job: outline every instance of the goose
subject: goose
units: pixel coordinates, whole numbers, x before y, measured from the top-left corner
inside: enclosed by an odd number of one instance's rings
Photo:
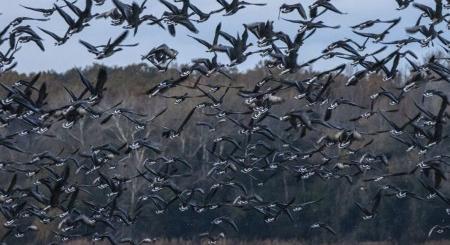
[[[214,54],[213,58],[211,59],[207,59],[203,58],[195,59],[192,60],[193,65],[189,68],[193,71],[197,71],[203,75],[207,77],[209,77],[215,73],[217,72],[224,76],[230,80],[234,80],[234,78],[229,74],[227,72],[224,68],[225,68],[225,65],[221,64],[218,63],[217,58],[217,54]]]
[[[152,97],[158,94],[163,93],[170,89],[179,85],[183,82],[186,81],[190,74],[191,73],[182,73],[178,78],[174,79],[167,79],[154,86],[145,92],[150,97]]]
[[[317,0],[310,5],[309,6],[310,11],[313,10],[317,11],[318,8],[321,7],[325,9],[325,11],[331,11],[340,14],[346,14],[337,9],[334,5],[330,3],[330,0]]]
[[[362,106],[359,105],[349,100],[345,99],[341,97],[341,98],[336,99],[331,102],[325,113],[324,120],[327,121],[331,119],[333,110],[334,110],[341,105],[347,105],[361,109],[367,109],[366,107]]]
[[[382,194],[381,189],[377,194],[372,200],[373,203],[371,208],[369,209],[364,207],[360,204],[357,202],[355,202],[355,204],[360,211],[365,215],[361,217],[363,220],[367,220],[371,219],[375,217],[377,213],[377,210],[379,206],[381,200]]]
[[[171,48],[165,44],[163,44],[159,46],[154,48],[141,58],[143,60],[147,60],[151,62],[159,71],[167,71],[168,68],[171,62],[175,60],[178,54],[177,50]]]
[[[189,121],[198,107],[199,106],[194,106],[196,107],[193,107],[183,120],[180,125],[176,130],[174,129],[166,128],[165,131],[163,131],[162,135],[163,137],[172,139],[179,136],[183,130],[183,129],[185,126]]]
[[[105,45],[94,46],[89,43],[82,40],[78,41],[89,50],[87,51],[96,55],[96,59],[103,59],[111,56],[115,53],[122,50],[121,46],[122,47],[133,47],[138,45],[138,43],[132,44],[121,44],[126,38],[128,34],[128,31],[124,31],[123,33],[118,36],[115,40],[111,42],[111,39],[109,39],[107,44]],[[103,48],[100,51],[99,48]],[[118,47],[117,49],[115,48]]]
[[[56,34],[52,32],[45,29],[39,27],[40,30],[45,33],[51,37],[55,40],[55,46],[59,46],[64,44],[65,43],[66,43],[69,38],[67,35],[62,36],[64,37],[59,36]]]
[[[350,27],[353,29],[357,29],[362,30],[373,26],[379,23],[390,23],[393,25],[397,24],[400,20],[399,18],[395,18],[397,19],[387,20],[382,20],[378,19],[365,21],[356,25]]]
[[[258,47],[264,47],[269,46],[277,39],[276,35],[280,32],[275,32],[273,29],[273,21],[267,21],[265,22],[257,22],[248,24],[244,24],[244,27],[250,31],[254,36],[258,38]]]
[[[143,22],[148,20],[157,21],[156,17],[152,15],[145,15],[141,16],[141,15],[146,8],[145,4],[146,4],[147,0],[145,0],[140,4],[137,3],[133,1],[131,5],[122,3],[120,0],[113,0],[112,2],[116,8],[120,13],[121,17],[127,22],[127,26],[123,28],[130,29],[134,29],[134,34],[135,36],[137,32],[139,27]],[[162,25],[159,26],[163,27]]]
[[[206,13],[199,9],[198,7],[191,3],[189,3],[189,8],[200,18],[197,20],[193,20],[198,23],[199,23],[207,21],[210,17],[210,16],[214,14],[222,11],[222,9],[215,10],[211,11],[208,13]],[[183,2],[185,1],[189,2],[189,0],[181,0]],[[176,3],[177,1],[177,0],[175,1]],[[178,0],[179,2],[180,0]]]
[[[302,20],[294,20],[281,18],[284,20],[293,23],[300,24],[300,28],[299,28],[298,32],[301,33],[318,29],[327,28],[334,29],[338,29],[342,26],[339,25],[331,26],[324,24],[324,22],[323,21],[319,21],[315,22],[311,20],[306,21]]]
[[[310,226],[310,230],[312,229],[316,229],[320,228],[325,230],[331,233],[332,235],[336,236],[337,234],[328,224],[319,222],[320,223],[315,223]]]
[[[422,11],[422,16],[427,17],[435,24],[444,21],[446,16],[450,15],[448,14],[443,15],[443,5],[442,0],[434,0],[435,4],[435,9],[432,8],[426,5],[419,3],[413,3],[413,7],[414,7]]]
[[[225,10],[225,12],[224,16],[228,16],[232,15],[236,13],[240,10],[246,8],[246,6],[264,6],[267,4],[263,3],[250,3],[245,1],[237,0],[232,0],[230,3],[225,0],[217,0],[217,1],[222,7],[221,11],[224,10]]]
[[[21,5],[20,6],[26,9],[31,10],[33,11],[42,13],[44,17],[48,17],[52,15],[56,11],[56,7],[48,8],[38,8],[32,7]],[[60,6],[61,9],[67,6]],[[76,2],[77,1],[73,1],[72,4]]]
[[[213,41],[211,44],[206,41],[196,37],[189,35],[188,36],[192,38],[201,44],[208,48],[207,52],[212,52],[224,50],[224,46],[218,44],[218,40],[221,33],[221,23],[219,23],[216,27],[214,36]]]
[[[175,25],[179,24],[185,27],[190,31],[194,33],[198,33],[199,31],[191,21],[189,17],[195,13],[190,14],[188,13],[189,7],[189,3],[187,2],[183,2],[183,5],[181,9],[180,9],[174,5],[165,0],[160,0],[160,2],[168,8],[170,12],[166,11],[163,13],[162,18],[152,23],[158,23],[156,22],[164,21],[167,23],[169,32],[172,36],[176,35]]]
[[[395,9],[400,10],[402,10],[407,8],[410,4],[411,3],[415,1],[413,0],[396,0],[396,1],[398,5],[399,6]]]
[[[280,6],[279,11],[279,13],[285,13],[283,14],[294,12],[292,11],[297,11],[303,19],[307,19],[307,15],[305,10],[302,4],[301,3],[293,4],[288,4],[284,3]]]
[[[10,25],[14,27],[15,26],[17,26],[21,24],[25,21],[30,21],[28,20],[35,21],[44,22],[50,20],[47,18],[39,18],[23,17],[16,17],[15,19],[10,22]]]
[[[86,0],[85,9],[79,13],[78,18],[76,21],[60,7],[58,5],[54,4],[55,9],[69,26],[67,32],[66,30],[66,35],[73,35],[73,34],[81,32],[85,27],[89,26],[89,23],[87,23],[93,16],[91,13],[92,4],[92,0]]]
[[[441,234],[445,232],[446,230],[450,229],[450,225],[435,225],[429,230],[428,235],[428,237],[430,237],[435,233]]]

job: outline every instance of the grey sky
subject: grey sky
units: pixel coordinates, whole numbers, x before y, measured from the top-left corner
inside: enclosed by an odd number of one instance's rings
[[[95,62],[110,65],[124,65],[141,62],[140,57],[154,47],[166,43],[180,52],[175,63],[187,63],[193,58],[211,56],[205,52],[205,48],[187,36],[187,34],[196,35],[177,25],[177,36],[173,37],[157,26],[142,25],[134,38],[131,34],[124,43],[140,42],[138,47],[126,48],[124,52],[119,52],[109,58],[99,61],[77,42],[81,39],[96,45],[105,44],[110,37],[116,37],[124,30],[120,27],[109,26],[109,20],[92,20],[91,26],[87,28],[81,33],[74,35],[64,46],[55,46],[50,38],[38,30],[45,41],[46,52],[41,52],[34,44],[28,44],[23,47],[16,56],[18,63],[17,70],[21,72],[28,72],[52,69],[58,71],[64,71],[75,66],[86,66]],[[336,30],[328,29],[318,30],[314,36],[306,42],[299,52],[300,61],[307,60],[317,55],[325,46],[333,41],[347,37],[362,41],[363,40],[351,32],[349,26],[370,19],[391,19],[401,16],[402,23],[393,29],[387,39],[392,40],[407,37],[404,28],[413,24],[420,13],[415,9],[411,8],[401,11],[394,10],[397,6],[394,0],[336,0],[332,3],[348,15],[340,15],[330,12],[319,18],[327,24],[332,25],[341,24],[341,28]],[[223,23],[222,30],[232,34],[243,31],[242,23],[249,23],[257,21],[277,20],[279,7],[283,2],[295,4],[296,0],[249,0],[249,2],[265,2],[268,6],[260,7],[252,6],[240,11],[236,15],[225,17],[220,14],[214,16],[208,21],[197,25],[200,32],[197,36],[206,40],[211,40],[215,27],[219,22]],[[15,17],[22,16],[43,17],[39,14],[21,7],[18,4],[44,8],[52,6],[53,0],[22,0],[16,1],[0,0],[8,4],[0,4],[0,23],[7,23]],[[26,22],[33,26],[37,25],[62,35],[67,27],[65,21],[55,12],[49,22]],[[298,29],[296,24],[280,20],[275,22],[275,29],[283,31],[293,36]],[[166,9],[156,0],[148,0],[146,13],[158,16]],[[217,9],[219,6],[215,0],[192,0],[193,3],[203,10]],[[258,55],[254,55],[238,68],[243,69],[251,68],[262,58]],[[94,12],[102,12],[111,9],[113,4],[108,3],[100,7],[94,5]],[[337,64],[330,64],[325,61],[314,65],[314,69],[323,69]],[[283,17],[293,19],[298,19],[298,13],[292,13]],[[432,7],[433,0],[425,0],[417,2],[429,3]],[[370,50],[376,50],[380,45],[371,45]],[[79,0],[77,5],[84,6],[84,0]],[[313,1],[300,1],[306,6]],[[410,46],[415,51],[419,51],[419,46]],[[132,1],[129,0],[121,0],[128,3]],[[222,61],[227,62],[224,55]],[[332,62],[338,62],[334,58]]]

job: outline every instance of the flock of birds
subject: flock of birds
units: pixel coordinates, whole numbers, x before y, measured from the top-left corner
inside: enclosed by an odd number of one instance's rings
[[[177,28],[185,28],[192,32],[193,45],[201,45],[213,57],[196,59],[179,70],[178,77],[164,80],[145,91],[150,98],[160,96],[179,104],[194,98],[203,100],[182,116],[180,122],[164,122],[162,137],[172,141],[182,134],[188,125],[207,128],[209,132],[208,153],[214,160],[209,166],[208,185],[192,186],[179,180],[192,175],[194,167],[185,156],[166,154],[149,136],[116,145],[108,142],[72,152],[49,150],[37,153],[23,150],[16,140],[26,136],[50,137],[51,127],[62,127],[67,130],[88,117],[104,126],[112,119],[126,120],[135,125],[136,131],[148,131],[167,110],[163,109],[150,118],[118,103],[104,110],[101,106],[108,79],[107,68],[100,69],[95,84],[81,72],[77,72],[84,90],[75,92],[65,87],[68,97],[67,103],[51,108],[47,105],[48,91],[46,82],[37,87],[39,73],[28,81],[20,80],[10,85],[0,84],[4,91],[0,104],[0,122],[3,134],[0,138],[0,147],[5,151],[26,156],[29,161],[12,161],[0,158],[0,171],[11,174],[0,190],[0,207],[3,223],[1,242],[14,242],[39,231],[36,221],[49,226],[54,234],[54,243],[83,238],[108,241],[112,244],[138,244],[154,242],[156,238],[146,238],[138,241],[116,235],[121,226],[133,226],[145,211],[163,215],[166,211],[183,212],[190,209],[199,214],[213,209],[230,208],[260,213],[266,223],[272,223],[283,215],[294,221],[294,213],[319,203],[321,199],[300,203],[295,200],[273,201],[248,190],[247,184],[237,181],[244,176],[261,186],[282,171],[299,180],[317,179],[343,179],[353,184],[356,178],[379,185],[377,194],[367,203],[354,202],[363,220],[375,219],[381,202],[386,198],[408,198],[424,201],[439,199],[446,207],[445,211],[450,215],[450,198],[440,190],[447,180],[446,169],[450,156],[439,150],[446,144],[449,100],[445,92],[426,88],[432,82],[450,82],[447,59],[434,55],[422,63],[409,46],[438,47],[444,54],[449,52],[450,41],[444,37],[445,29],[450,28],[450,1],[434,0],[434,4],[426,5],[409,0],[396,0],[399,11],[412,7],[419,12],[418,21],[406,29],[409,37],[399,40],[389,40],[391,30],[401,22],[401,18],[368,20],[350,27],[361,42],[349,38],[332,42],[317,57],[299,64],[299,50],[306,46],[304,42],[320,30],[341,27],[320,21],[324,14],[345,15],[331,0],[315,0],[308,7],[303,3],[279,4],[280,21],[289,21],[295,29],[295,36],[274,29],[274,21],[246,23],[241,34],[234,35],[224,32],[219,22],[210,41],[196,37],[198,23],[206,21],[213,15],[231,16],[245,8],[266,5],[238,0],[217,0],[218,9],[207,13],[188,0],[158,0],[168,9],[159,17],[146,13],[147,0],[128,4],[118,0],[111,0],[114,6],[110,11],[95,14],[95,6],[105,4],[105,0],[56,1],[50,8],[22,7],[42,17],[17,17],[0,31],[0,75],[16,68],[15,55],[23,45],[34,45],[45,51],[44,36],[53,39],[56,45],[62,45],[89,26],[95,19],[109,19],[112,26],[121,26],[126,30],[100,45],[78,40],[97,59],[104,59],[138,43],[124,44],[131,29],[134,34],[148,25],[163,29],[175,37]],[[368,99],[370,106],[361,105],[343,97],[329,97],[331,85],[341,82],[345,68],[354,67],[356,71],[344,83],[348,87],[367,82],[365,78],[371,74],[381,74],[385,81],[399,81],[400,63],[408,64],[409,78],[392,89],[381,88]],[[400,155],[411,154],[421,159],[414,168],[398,172],[378,171],[390,167],[390,157],[385,154],[370,152],[369,147],[382,134],[387,134],[406,149]],[[229,69],[246,61],[248,56],[262,55],[268,75],[249,89],[233,85],[234,78]],[[240,231],[237,222],[228,216],[220,216],[211,221],[210,229],[198,236],[213,243],[230,233]],[[166,72],[179,53],[175,48],[162,44],[141,57],[162,72]],[[402,124],[395,123],[390,115],[402,113],[397,108],[415,91],[423,91],[422,101],[413,104],[419,112],[412,116],[404,115]],[[117,165],[125,156],[143,150],[149,158],[133,168],[135,173],[114,171]],[[305,80],[293,80],[288,77],[320,61],[333,59],[337,65],[329,70],[312,73]],[[388,182],[393,178],[414,174],[424,191],[418,194]],[[315,145],[298,145],[290,137],[282,137],[270,128],[274,124],[287,126],[286,131],[301,138],[318,134]],[[57,34],[49,30],[31,27],[28,22],[47,22],[51,18],[60,18],[67,27],[66,33]],[[353,127],[343,127],[334,121],[336,108],[350,108],[360,111],[360,115],[347,120]],[[138,180],[147,183],[133,206],[123,206],[130,183]],[[357,128],[359,123],[380,116],[390,127],[374,132],[363,132]],[[226,96],[234,92],[242,101],[244,110],[226,109]],[[298,107],[280,115],[274,108],[288,99],[295,99]],[[337,235],[331,224],[319,221],[308,227]],[[230,82],[217,85],[204,83],[201,78],[221,76]],[[440,224],[430,228],[428,236],[450,229],[450,225]],[[426,108],[424,100],[432,100],[440,105],[437,112]],[[190,92],[180,95],[172,95],[171,90],[180,86]],[[226,126],[233,128],[234,133],[225,135],[220,130]],[[229,64],[219,64],[219,54],[228,57]],[[294,91],[294,98],[279,96],[284,91]],[[221,193],[234,193],[230,199],[218,199]],[[375,26],[385,28],[380,32],[366,31]],[[377,49],[366,53],[369,45],[382,45]],[[285,14],[297,15],[297,19],[286,19]],[[251,35],[256,39],[256,48],[249,40]],[[193,76],[199,77],[194,84],[188,83]],[[389,102],[388,108],[382,108],[382,100]],[[194,115],[203,119],[193,122]],[[226,145],[226,151],[217,150]]]

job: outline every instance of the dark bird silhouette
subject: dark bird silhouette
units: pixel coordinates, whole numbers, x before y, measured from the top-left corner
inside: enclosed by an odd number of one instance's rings
[[[96,55],[96,59],[103,59],[111,56],[115,53],[122,50],[121,46],[122,47],[133,47],[138,45],[138,43],[125,45],[121,44],[126,38],[128,34],[128,31],[125,31],[120,35],[113,41],[112,42],[110,38],[107,44],[106,45],[102,45],[94,46],[82,40],[78,41],[89,50],[87,51]],[[101,48],[103,49],[98,49]]]
[[[232,15],[236,13],[240,10],[245,8],[247,6],[264,6],[267,4],[263,3],[251,3],[244,1],[236,0],[232,0],[231,3],[230,3],[225,0],[217,0],[217,1],[222,7],[221,11],[224,10],[225,12],[225,14],[223,15],[227,16]]]

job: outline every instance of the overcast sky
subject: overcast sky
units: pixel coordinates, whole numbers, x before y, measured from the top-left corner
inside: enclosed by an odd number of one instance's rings
[[[95,62],[110,65],[124,65],[141,62],[141,56],[154,47],[164,43],[179,51],[176,63],[180,64],[189,62],[192,58],[210,57],[204,47],[187,36],[189,34],[208,40],[212,39],[215,26],[222,21],[222,30],[234,35],[243,31],[243,23],[249,23],[258,21],[275,20],[275,30],[280,30],[294,36],[298,29],[298,25],[278,19],[278,8],[283,2],[290,3],[295,3],[299,0],[247,0],[251,2],[268,3],[263,7],[251,6],[232,16],[224,16],[217,14],[208,21],[197,25],[200,31],[198,35],[191,33],[181,26],[177,26],[177,36],[173,37],[157,26],[142,25],[134,38],[131,34],[124,43],[139,43],[138,47],[125,48],[125,50],[101,61],[96,60],[78,41],[81,39],[95,45],[105,44],[110,37],[115,38],[124,30],[120,27],[109,26],[109,20],[92,20],[89,26],[82,33],[76,34],[63,46],[53,46],[54,41],[38,30],[44,40],[46,51],[42,52],[35,45],[27,44],[17,53],[16,58],[19,63],[16,69],[21,72],[32,72],[51,69],[57,71],[64,71],[71,68],[89,65]],[[402,16],[402,23],[392,30],[386,41],[408,37],[404,27],[413,25],[419,15],[418,10],[411,7],[406,10],[400,11],[394,10],[397,6],[395,0],[335,0],[331,2],[346,15],[340,15],[330,12],[319,18],[329,25],[342,25],[338,30],[328,29],[319,30],[312,38],[307,40],[305,44],[299,51],[300,62],[318,56],[319,52],[331,42],[347,37],[363,42],[363,38],[358,37],[351,32],[350,26],[369,19],[391,19]],[[0,4],[0,27],[19,16],[42,17],[41,14],[22,8],[19,4],[26,5],[31,7],[48,8],[52,7],[53,0],[0,0],[9,4]],[[33,26],[39,26],[61,35],[65,32],[67,25],[56,11],[48,22],[26,22]],[[165,7],[157,0],[148,0],[145,13],[160,16]],[[190,0],[204,11],[220,8],[215,0]],[[254,55],[238,68],[243,69],[251,68],[262,58],[258,55]],[[94,6],[94,13],[106,11],[114,6],[107,0],[108,3],[102,6]],[[313,65],[315,69],[324,69],[328,66],[338,65],[335,63],[331,64],[324,62]],[[297,12],[282,16],[292,19],[299,19]],[[423,55],[424,51],[415,46],[411,46],[411,49]],[[84,0],[79,0],[77,6],[84,7]],[[417,1],[427,3],[434,7],[431,0]],[[306,9],[311,1],[302,1]],[[370,50],[374,50],[382,46],[371,45]],[[224,55],[221,61],[228,62]],[[121,0],[126,3],[130,3],[130,0]],[[330,62],[338,62],[339,60],[334,59]],[[221,42],[226,43],[222,38]],[[251,41],[255,41],[252,36]]]

